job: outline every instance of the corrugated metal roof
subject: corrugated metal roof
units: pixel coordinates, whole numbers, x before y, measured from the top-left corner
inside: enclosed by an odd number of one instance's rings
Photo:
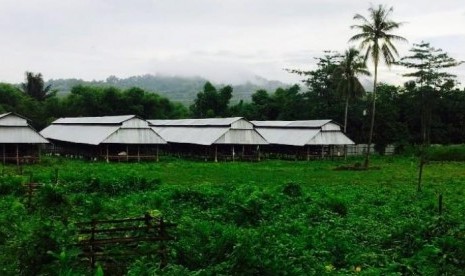
[[[255,130],[251,129],[247,130],[243,129],[230,129],[225,133],[218,139],[213,144],[223,144],[244,145],[263,145],[270,144]]]
[[[117,126],[109,126],[87,125],[66,125],[52,124],[40,132],[45,138],[61,141],[76,143],[95,145],[98,145],[114,132],[120,128]]]
[[[48,141],[29,126],[9,126],[7,127],[0,127],[0,143],[11,144],[24,144],[22,143],[31,144],[44,144],[49,143]]]
[[[317,128],[321,127],[326,124],[332,122],[332,120],[326,119],[322,120],[309,120],[287,121],[251,121],[255,126],[260,127],[300,127]]]
[[[0,114],[0,118],[4,117],[12,113],[10,112],[6,113]]]
[[[167,144],[167,142],[161,137],[151,128],[119,128],[101,143],[104,144]]]
[[[111,124],[120,124],[125,121],[130,119],[136,117],[135,115],[121,115],[119,116],[113,116],[91,117],[75,117],[61,118],[56,120],[51,124]]]
[[[147,120],[151,126],[157,126],[228,126],[237,121],[243,118],[241,117],[232,117],[228,118],[217,118],[195,119],[188,119],[166,120]]]
[[[84,144],[97,145],[104,143],[135,144],[167,144],[155,131],[150,128],[121,128],[120,126],[104,125],[87,125],[89,124],[78,125],[72,124],[70,125],[53,124],[41,131],[42,135],[47,138],[59,141]]]
[[[275,128],[266,127],[262,128],[256,128],[257,130],[269,143],[279,145],[303,146],[308,145],[350,145],[355,143],[343,133],[339,131],[322,131],[318,129],[292,128]]]
[[[308,145],[354,145],[355,143],[342,132],[336,131],[321,131],[311,139],[308,143]]]
[[[269,144],[259,133],[254,130],[232,129],[225,127],[152,127],[162,138],[171,143],[195,144],[200,145],[226,144],[249,145],[258,145]]]
[[[224,134],[230,129],[227,127],[152,127],[162,138],[168,142],[173,143],[195,144],[202,145],[211,145]]]
[[[321,131],[317,129],[290,128],[270,128],[266,127],[264,128],[255,128],[270,144],[284,145],[299,146],[304,146]]]
[[[0,126],[29,126],[28,119],[27,119],[24,117],[15,113],[10,112],[8,113],[0,114]]]

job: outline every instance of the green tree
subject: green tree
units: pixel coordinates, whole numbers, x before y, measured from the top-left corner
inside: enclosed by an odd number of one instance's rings
[[[378,65],[382,59],[388,67],[395,62],[395,58],[398,54],[397,50],[393,43],[396,41],[406,41],[406,39],[400,36],[389,33],[398,28],[403,24],[391,20],[390,18],[393,8],[387,8],[381,5],[376,8],[372,7],[368,8],[369,17],[367,18],[359,14],[354,15],[354,20],[360,21],[361,23],[357,25],[353,25],[350,27],[361,32],[351,37],[349,41],[360,41],[360,48],[366,50],[365,59],[371,58],[374,66],[374,80],[372,100],[371,120],[369,137],[368,140],[368,148],[365,159],[364,166],[367,168],[369,164],[369,158],[375,120],[376,100],[376,95],[378,72]]]
[[[415,82],[418,86],[413,85],[412,89],[420,96],[421,129],[422,143],[420,154],[420,162],[418,182],[418,191],[421,190],[422,175],[425,162],[425,153],[430,143],[432,114],[433,106],[439,99],[438,94],[443,92],[452,90],[456,83],[456,76],[442,70],[453,67],[458,66],[463,62],[458,62],[440,49],[436,49],[426,42],[422,42],[418,44],[413,44],[413,47],[410,49],[411,55],[403,57],[397,64],[398,64],[415,71],[402,75],[406,77],[413,77]]]
[[[42,101],[49,97],[53,96],[57,93],[56,92],[51,90],[51,85],[47,85],[46,87],[41,73],[33,74],[35,73],[29,72],[25,72],[26,82],[21,85],[24,93],[25,93],[31,97],[39,101]]]
[[[363,57],[361,56],[359,51],[354,48],[350,48],[344,53],[343,59],[340,63],[338,67],[336,67],[334,73],[337,80],[337,91],[342,97],[345,101],[344,116],[344,133],[347,133],[347,124],[349,101],[350,99],[354,99],[362,96],[365,94],[365,90],[363,86],[358,78],[359,75],[369,76],[370,74],[367,69],[365,61]]]
[[[438,100],[438,95],[446,91],[452,90],[456,84],[456,75],[444,71],[444,69],[459,66],[463,62],[458,62],[440,49],[436,49],[426,42],[422,42],[418,44],[414,44],[410,50],[411,54],[402,58],[397,64],[415,71],[404,74],[405,77],[414,78],[414,82],[412,90],[420,96],[421,122],[421,133],[423,143],[427,145],[430,143],[431,114],[434,103]]]
[[[204,86],[203,91],[198,93],[196,98],[190,108],[192,115],[199,118],[218,117],[224,117],[229,115],[229,103],[232,96],[233,90],[231,86],[227,86],[223,87],[218,91],[210,82],[206,82]]]

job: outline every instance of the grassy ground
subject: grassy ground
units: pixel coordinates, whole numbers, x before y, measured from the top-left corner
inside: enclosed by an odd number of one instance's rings
[[[431,163],[426,166],[422,193],[416,193],[417,160],[409,157],[375,157],[372,164],[380,170],[356,171],[335,171],[336,167],[361,160],[296,162],[275,160],[256,163],[211,163],[187,161],[166,158],[158,163],[96,163],[49,158],[39,165],[23,167],[24,176],[15,176],[16,167],[6,167],[1,181],[0,250],[0,264],[5,274],[58,272],[64,274],[82,273],[86,271],[70,245],[76,237],[74,223],[95,218],[140,216],[143,212],[158,210],[166,218],[179,224],[175,232],[177,240],[170,245],[170,265],[163,270],[158,269],[156,256],[131,259],[128,268],[131,275],[172,274],[227,274],[294,275],[330,273],[336,274],[379,273],[426,274],[461,273],[465,258],[465,226],[463,197],[465,193],[465,163],[453,162]],[[32,172],[34,181],[47,184],[35,197],[33,210],[27,210],[21,192],[11,187],[27,180]],[[438,214],[438,194],[444,196],[444,213]],[[45,240],[53,241],[41,249],[36,246]],[[56,168],[59,175],[58,185],[53,184]]]

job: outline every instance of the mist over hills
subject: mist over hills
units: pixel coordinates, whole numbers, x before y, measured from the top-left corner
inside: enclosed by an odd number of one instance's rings
[[[52,79],[47,81],[47,85],[51,83],[53,89],[59,90],[58,94],[65,94],[70,92],[73,86],[80,85],[84,85],[104,87],[112,86],[124,89],[135,87],[141,88],[149,92],[153,92],[165,97],[173,101],[188,104],[192,103],[198,92],[202,91],[204,85],[208,80],[201,77],[187,77],[173,76],[153,75],[145,74],[147,75],[134,76],[126,78],[119,78],[115,76],[111,76],[103,81],[87,81],[80,79]],[[252,81],[248,81],[244,83],[232,85],[233,89],[233,97],[232,102],[237,102],[241,100],[248,101],[253,93],[260,89],[266,90],[273,93],[278,87],[287,87],[290,85],[277,81],[273,81],[257,76]],[[218,88],[228,84],[215,83],[211,82]]]

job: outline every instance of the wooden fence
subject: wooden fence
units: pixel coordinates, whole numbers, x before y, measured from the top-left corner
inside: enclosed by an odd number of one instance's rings
[[[167,250],[165,242],[175,239],[168,234],[167,230],[172,227],[176,227],[176,224],[166,222],[161,218],[155,218],[147,213],[143,217],[105,220],[93,220],[89,222],[78,223],[79,233],[79,241],[77,245],[82,251],[81,258],[86,261],[93,270],[98,262],[109,274],[119,274],[122,272],[115,272],[115,267],[125,269],[125,265],[131,256],[140,255],[147,255],[158,254],[160,261],[160,267],[166,266],[168,262]],[[151,242],[159,242],[158,250],[153,251],[153,247],[145,246],[148,251],[144,251],[144,245]]]

